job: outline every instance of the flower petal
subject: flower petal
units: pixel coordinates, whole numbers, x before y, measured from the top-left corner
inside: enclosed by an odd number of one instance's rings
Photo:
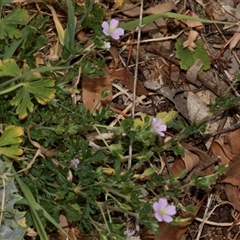
[[[153,209],[155,212],[159,212],[161,208],[158,202],[155,202],[153,205]]]
[[[166,207],[166,214],[169,215],[175,215],[176,213],[176,207],[172,205],[170,205]]]
[[[110,28],[112,29],[116,29],[118,27],[119,23],[119,21],[115,19],[112,19],[110,22]]]
[[[155,214],[155,218],[156,218],[158,222],[162,222],[163,220],[162,216],[156,212]]]
[[[173,221],[173,218],[171,216],[167,215],[163,215],[162,218],[165,222],[169,223]]]
[[[161,198],[160,197],[159,202],[160,209],[163,209],[167,207],[168,203],[166,199],[165,198]]]
[[[124,30],[121,28],[117,28],[117,30],[116,28],[111,36],[113,39],[117,40],[121,37],[120,36],[124,35]]]
[[[106,36],[107,36],[111,35],[109,33],[109,25],[105,20],[102,24],[103,32]]]
[[[160,125],[159,128],[160,131],[166,131],[167,130],[167,126],[165,125]]]
[[[154,127],[159,124],[159,119],[155,118],[153,118],[152,121],[152,127]],[[160,122],[160,124],[161,124],[161,123]]]

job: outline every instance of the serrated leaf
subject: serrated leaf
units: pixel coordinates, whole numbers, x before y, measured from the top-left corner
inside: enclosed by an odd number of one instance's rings
[[[188,69],[192,66],[197,59],[200,59],[203,63],[203,68],[202,66],[201,70],[208,70],[210,67],[210,59],[207,53],[206,49],[204,49],[204,45],[201,41],[197,41],[195,42],[196,46],[193,53],[191,53],[188,49],[183,47],[182,45],[184,41],[184,39],[183,38],[179,38],[176,42],[175,46],[176,50],[176,56],[179,60],[180,58],[180,65],[181,69],[187,70]]]
[[[156,115],[156,118],[160,118],[162,119],[162,123],[165,124],[170,121],[172,120],[177,116],[178,112],[172,110],[168,112],[161,112]]]
[[[17,62],[13,59],[8,59],[1,61],[0,59],[0,77],[8,76],[15,77],[21,74],[21,70],[20,69],[16,63]]]
[[[98,27],[98,24],[103,22],[104,11],[103,9],[99,4],[95,3],[93,6],[92,10],[89,13],[83,23],[83,26],[88,28],[92,28],[94,29],[97,25]]]
[[[23,78],[21,83],[17,86],[22,88],[17,92],[16,96],[12,99],[11,104],[11,105],[16,107],[16,112],[18,115],[19,119],[24,119],[28,114],[28,112],[32,113],[34,106],[34,105],[31,99],[31,95],[33,95],[37,101],[39,103],[43,105],[50,101],[50,100],[54,98],[56,89],[54,88],[55,84],[55,79],[51,79],[47,78],[43,79],[42,80],[40,72],[35,71],[31,71],[27,65],[24,65],[23,70],[23,75],[25,75],[25,78]],[[6,75],[9,76],[8,72],[5,70]],[[1,71],[1,67],[0,65],[0,69]]]
[[[0,138],[0,147],[8,145],[17,144],[21,143],[22,141],[23,140],[19,137],[23,136],[24,132],[22,127],[10,125],[5,128],[3,133]]]
[[[4,18],[1,20],[5,23],[3,24],[27,24],[29,16],[27,10],[18,8],[17,8],[12,11]]]
[[[15,26],[18,24],[26,24],[28,21],[29,16],[27,11],[23,9],[17,8],[16,8],[8,14],[5,18],[1,19],[0,20],[0,39],[4,39],[4,38],[8,37],[12,39],[15,38],[19,38],[22,36],[22,32]]]
[[[44,80],[39,79],[41,80],[28,82],[25,85],[27,89],[28,92],[34,95],[34,96],[38,102],[39,103],[43,105],[50,101],[50,100],[54,98],[56,90],[53,88],[55,84],[55,81],[52,79],[42,79]]]
[[[28,115],[28,111],[31,112],[33,111],[34,104],[31,101],[30,96],[25,86],[23,86],[23,87],[12,100],[10,104],[17,107],[16,112],[18,115],[19,119],[23,119]]]
[[[22,128],[17,126],[14,126],[10,125],[4,129],[4,131],[0,138],[0,154],[3,154],[9,157],[10,158],[18,158],[18,156],[22,155],[23,151],[21,148],[19,148],[18,144],[22,142],[21,135],[22,137],[24,133]]]
[[[15,182],[14,175],[9,175],[9,173],[11,173],[10,167],[11,169],[11,164],[4,162],[0,160],[0,174],[2,177],[2,182],[4,176],[4,187],[0,187],[0,198],[1,202],[3,199],[3,209],[0,211],[4,213],[3,214],[4,221],[1,222],[0,231],[0,239],[11,239],[15,240],[19,239],[23,239],[24,236],[27,228],[26,224],[22,224],[25,222],[24,216],[25,214],[24,212],[20,212],[16,209],[14,207],[17,201],[18,201],[23,198],[21,196],[17,194],[17,189],[15,185]],[[5,178],[4,174],[8,174]],[[3,184],[1,181],[1,186],[3,186]]]

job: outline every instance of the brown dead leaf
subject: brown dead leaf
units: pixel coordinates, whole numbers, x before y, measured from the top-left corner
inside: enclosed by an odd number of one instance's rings
[[[174,163],[171,169],[172,174],[176,177],[180,174],[180,172],[184,170],[188,173],[198,164],[200,160],[198,156],[187,149],[184,149],[184,156],[181,156],[183,157],[177,159]]]
[[[134,17],[139,16],[140,11],[140,7],[138,5],[134,4],[129,0],[125,0],[121,7],[119,8],[123,14],[124,14],[129,17]]]
[[[232,40],[229,46],[230,50],[231,50],[236,47],[236,46],[240,40],[240,26],[239,26],[236,31],[232,38]]]
[[[123,68],[123,69],[118,70],[113,73],[112,78],[112,79],[116,79],[121,80],[126,87],[132,92],[133,92],[133,88],[134,78],[127,68]],[[136,94],[139,95],[148,95],[149,93],[137,80]]]
[[[172,1],[166,1],[168,2],[158,4],[153,7],[149,7],[148,9],[144,11],[144,14],[157,14],[162,13],[169,12],[173,10],[177,10],[175,3]]]
[[[229,176],[225,177],[222,181],[222,183],[228,183],[234,186],[235,186],[239,187],[240,185],[240,178],[235,177],[231,176]]]
[[[198,31],[202,30],[204,27],[203,23],[201,22],[194,21],[190,20],[186,20],[184,23],[189,27],[193,28]],[[192,17],[199,18],[199,16],[195,13],[191,11],[190,10],[187,14],[187,15]]]
[[[214,156],[219,156],[221,164],[228,164],[230,161],[232,159],[238,155],[240,154],[240,147],[239,143],[240,139],[240,129],[238,129],[214,141],[213,142],[211,146],[211,150]]]
[[[82,78],[82,91],[83,103],[85,107],[91,111],[95,109],[95,108],[100,109],[110,103],[112,99],[112,92],[111,75],[109,74],[107,69],[105,69],[105,75],[101,77],[97,78],[92,78],[84,75]],[[110,91],[109,95],[105,98],[101,99],[102,92],[106,90]]]
[[[198,32],[194,30],[190,30],[188,37],[188,39],[187,40],[183,42],[183,47],[185,48],[189,48],[187,49],[191,52],[194,52],[195,47],[196,49],[196,44],[194,42],[196,39],[199,33]]]
[[[220,159],[220,164],[228,164],[230,161],[231,157],[233,157],[235,156],[231,154],[229,146],[224,143],[224,139],[222,138],[219,139],[214,141],[213,140],[211,147],[211,151],[213,155],[219,157]]]
[[[206,163],[211,162],[211,159],[209,155],[203,151],[182,141],[181,144],[185,149],[187,149],[198,156],[200,160],[199,165],[200,166],[201,164],[201,166]],[[214,166],[212,165],[208,166],[210,167],[205,168],[202,172],[203,174],[208,175],[212,174],[214,171]]]
[[[111,54],[113,58],[111,62],[108,67],[109,67],[108,71],[111,75],[114,71],[115,72],[116,69],[118,65],[120,60],[118,51],[117,51],[116,47],[111,47],[109,50],[109,51]]]
[[[224,141],[226,143],[230,146],[231,150],[232,153],[238,155],[240,154],[240,143],[239,145],[240,139],[240,129],[239,129],[237,130],[236,130],[232,132],[225,136]]]
[[[229,168],[226,170],[225,174],[225,178],[221,181],[225,184],[224,185],[225,192],[228,198],[229,202],[231,202],[236,209],[240,212],[240,193],[239,189],[240,185],[240,155],[236,156],[236,158],[235,156],[229,164]]]

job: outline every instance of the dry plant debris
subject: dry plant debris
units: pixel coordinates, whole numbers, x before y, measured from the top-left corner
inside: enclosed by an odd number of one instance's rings
[[[9,0],[1,2],[0,43],[1,60],[0,65],[1,124],[0,151],[3,156],[0,163],[10,170],[1,162],[8,159],[21,178],[16,180],[19,187],[13,193],[25,198],[24,187],[21,183],[21,179],[33,196],[33,206],[42,214],[39,220],[45,228],[48,239],[138,239],[146,240],[221,239],[240,239],[239,215],[240,211],[239,191],[240,179],[240,126],[239,122],[240,40],[240,1],[234,0],[207,1],[146,1],[124,0],[54,1]],[[33,240],[42,231],[33,219],[34,207],[26,208],[31,200],[27,199],[22,210],[27,212],[26,218],[17,216],[15,220],[17,225],[26,228],[24,239]],[[2,205],[0,235],[4,240],[9,234],[4,222],[5,213],[14,207],[7,204],[8,188],[7,175],[3,172],[1,193]],[[172,202],[154,213],[158,216],[155,220],[151,206],[167,200]],[[177,209],[168,215],[166,208],[170,206]],[[141,30],[141,40],[137,41],[137,34]],[[169,223],[163,219],[171,215]],[[58,211],[55,216],[51,209]],[[138,24],[142,17],[142,27]],[[21,125],[17,129],[13,125]]]

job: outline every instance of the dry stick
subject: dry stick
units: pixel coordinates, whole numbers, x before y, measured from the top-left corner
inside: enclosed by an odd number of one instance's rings
[[[138,73],[139,55],[140,46],[141,32],[142,19],[143,11],[143,0],[141,0],[140,12],[139,21],[138,35],[137,42],[138,40],[137,44],[136,61],[134,77],[133,94],[132,114],[132,116],[133,120],[134,119],[135,113],[135,103],[136,93],[137,81]],[[130,169],[132,164],[132,150],[133,142],[134,141],[130,140],[129,151],[128,165],[128,169]],[[136,232],[138,232],[140,231],[139,220],[138,218],[135,218]]]
[[[143,9],[143,0],[141,0],[140,12],[139,21],[138,36],[137,43],[137,47],[135,67],[134,78],[133,92],[133,96],[132,113],[132,117],[134,120],[135,112],[135,103],[136,93],[137,81],[138,73],[139,55],[140,46],[141,32],[142,21]],[[133,143],[131,139],[130,141],[129,150],[128,168],[129,169],[131,168],[132,162],[132,147]]]
[[[206,208],[204,214],[203,219],[207,219],[209,214],[209,212],[208,212],[212,202],[213,194],[211,194],[208,199]],[[201,236],[203,229],[203,228],[205,224],[205,222],[201,222],[200,226],[199,224],[198,233],[196,239],[197,240],[199,240]]]

